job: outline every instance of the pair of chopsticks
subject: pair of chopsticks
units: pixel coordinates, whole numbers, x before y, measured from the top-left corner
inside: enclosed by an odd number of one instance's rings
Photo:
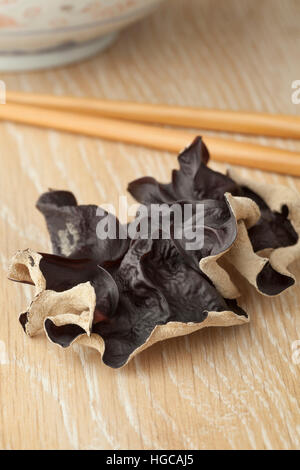
[[[195,108],[101,100],[90,98],[80,98],[8,91],[6,97],[8,103],[0,106],[0,119],[19,123],[95,137],[178,153],[192,141],[196,134],[186,130],[160,127],[157,124],[222,131],[290,138],[300,138],[300,117],[294,116],[214,110]],[[216,161],[297,176],[300,176],[300,153],[282,149],[209,136],[204,136],[204,141],[208,147],[212,157]]]

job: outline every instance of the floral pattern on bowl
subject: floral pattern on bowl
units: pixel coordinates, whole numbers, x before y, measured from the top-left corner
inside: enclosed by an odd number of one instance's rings
[[[27,0],[0,0],[0,32],[5,30],[24,31],[44,30],[46,29],[61,28],[84,25],[98,21],[109,21],[116,17],[129,14],[138,8],[143,8],[152,3],[158,3],[152,0],[110,0],[109,2],[105,0],[82,0],[75,2],[68,0]]]
[[[118,31],[149,13],[164,0],[76,0],[76,2],[69,0],[0,0],[0,71],[7,71],[24,70],[48,67],[70,63],[92,55],[107,47],[115,38]],[[48,54],[48,59],[44,56]]]

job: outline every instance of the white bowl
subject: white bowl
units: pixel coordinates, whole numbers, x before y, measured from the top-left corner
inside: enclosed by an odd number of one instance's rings
[[[45,68],[69,64],[91,56],[107,47],[117,36],[118,31],[150,13],[163,0],[30,0],[0,0],[0,71],[14,71]]]

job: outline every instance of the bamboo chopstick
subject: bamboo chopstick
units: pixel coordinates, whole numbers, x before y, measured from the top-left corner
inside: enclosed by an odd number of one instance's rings
[[[195,135],[191,132],[133,123],[123,121],[68,112],[57,111],[22,105],[8,104],[0,106],[0,120],[8,121],[45,128],[106,139],[111,141],[128,143],[177,153],[190,144]],[[259,169],[297,176],[300,176],[300,152],[293,152],[276,148],[206,136],[204,140],[210,151],[212,158],[217,161]]]
[[[7,103],[24,104],[58,110],[84,113],[117,119],[158,124],[163,124],[194,128],[241,133],[289,138],[300,138],[300,116],[282,115],[275,114],[242,112],[162,105],[133,103],[133,102],[101,100],[93,98],[85,98],[7,91]]]

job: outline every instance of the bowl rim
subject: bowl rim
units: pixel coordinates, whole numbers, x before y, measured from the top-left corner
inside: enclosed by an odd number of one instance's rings
[[[134,16],[148,10],[151,11],[155,6],[164,1],[165,0],[152,0],[148,5],[144,6],[137,7],[133,10],[128,13],[119,16],[115,16],[109,19],[101,20],[94,22],[83,23],[83,24],[60,28],[43,29],[29,30],[13,31],[11,30],[3,31],[2,32],[0,28],[0,38],[6,36],[14,37],[15,36],[21,37],[22,36],[32,36],[41,34],[58,33],[64,33],[74,31],[78,31],[92,27],[105,26],[116,23],[122,21],[130,20],[132,16]]]

